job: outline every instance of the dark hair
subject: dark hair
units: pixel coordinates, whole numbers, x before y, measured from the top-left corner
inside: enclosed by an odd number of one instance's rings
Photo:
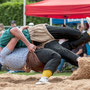
[[[16,22],[17,21],[13,20],[12,19],[11,24],[15,24]]]

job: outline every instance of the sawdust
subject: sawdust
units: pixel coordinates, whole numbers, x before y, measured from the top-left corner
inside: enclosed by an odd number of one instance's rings
[[[57,76],[52,76],[49,80],[50,84],[42,85],[35,85],[35,83],[39,80],[41,75],[32,75],[28,76],[24,75],[8,74],[1,74],[0,77],[0,90],[90,90],[90,80],[88,79],[76,80],[72,80],[66,78],[69,78],[65,76],[61,76],[55,77]]]
[[[78,63],[79,67],[76,71],[74,71],[70,78],[70,79],[74,80],[83,79],[90,79],[90,57],[84,57],[80,59]]]

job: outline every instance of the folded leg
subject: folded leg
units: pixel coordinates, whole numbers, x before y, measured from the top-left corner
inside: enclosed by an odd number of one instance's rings
[[[46,26],[51,35],[56,39],[66,38],[67,39],[74,40],[75,38],[75,40],[80,38],[81,34],[82,33],[78,30],[71,28],[67,27],[63,27],[51,26],[47,26],[49,25]]]
[[[35,52],[39,59],[45,66],[44,65],[44,70],[48,70],[52,71],[53,74],[55,72],[57,68],[60,63],[61,56],[56,52],[50,49],[45,49],[47,48],[43,49],[39,49],[35,51]]]
[[[61,58],[65,59],[66,61],[76,66],[78,66],[77,58],[80,57],[71,51],[65,48],[58,43],[59,42],[55,40],[53,41],[52,41],[46,44],[45,47],[45,48],[49,48],[55,51],[61,55]]]
[[[86,31],[85,34],[84,32],[78,40],[74,40],[70,41],[70,40],[63,43],[62,46],[70,50],[74,49],[83,44],[88,43],[86,42],[90,41],[90,36]]]

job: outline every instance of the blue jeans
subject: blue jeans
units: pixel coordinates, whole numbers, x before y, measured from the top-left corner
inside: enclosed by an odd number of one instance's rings
[[[57,68],[57,71],[58,69],[61,73],[65,60],[63,59],[61,59],[61,62]]]

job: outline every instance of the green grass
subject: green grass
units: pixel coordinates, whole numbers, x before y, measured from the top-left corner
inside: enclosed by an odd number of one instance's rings
[[[0,74],[6,73],[8,71],[0,71]]]
[[[69,76],[73,73],[71,72],[64,72],[62,73],[56,73],[52,75],[54,76]],[[40,74],[42,73],[33,72],[31,73],[21,72],[19,73],[15,73],[13,74],[25,75],[31,75]],[[0,75],[1,74],[7,73],[7,71],[0,71]]]
[[[56,73],[52,76],[69,76],[73,73],[71,72],[65,72],[61,73]]]

